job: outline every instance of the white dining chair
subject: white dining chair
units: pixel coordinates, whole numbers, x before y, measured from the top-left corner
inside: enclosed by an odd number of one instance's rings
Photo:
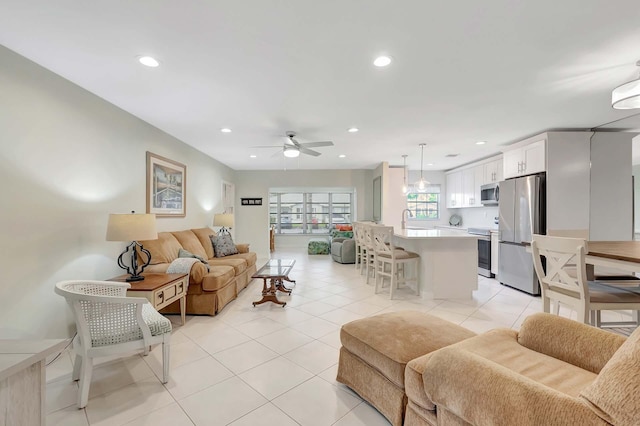
[[[602,323],[600,312],[604,310],[629,310],[636,311],[640,310],[640,294],[632,289],[614,285],[615,281],[611,282],[603,281],[588,281],[587,276],[585,258],[587,250],[587,240],[580,238],[568,238],[533,234],[531,245],[535,271],[540,283],[544,312],[550,313],[552,303],[555,315],[559,314],[559,308],[561,304],[577,311],[577,321],[600,327],[606,325],[632,325],[625,323]]]
[[[172,329],[171,322],[155,310],[147,299],[138,297],[126,297],[126,292],[130,285],[126,283],[86,280],[61,281],[56,284],[55,292],[65,298],[72,309],[78,332],[73,340],[73,349],[75,356],[72,376],[73,380],[79,380],[78,407],[83,408],[87,405],[93,366],[93,358],[123,354],[140,351],[148,355],[151,345],[162,344],[163,368],[163,384],[169,381],[170,339]]]

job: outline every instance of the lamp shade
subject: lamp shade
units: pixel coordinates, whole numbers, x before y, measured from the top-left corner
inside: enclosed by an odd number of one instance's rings
[[[156,226],[156,218],[155,214],[109,214],[106,238],[107,241],[128,241],[151,240],[158,238]]]
[[[233,214],[227,214],[229,213],[225,214],[215,214],[214,217],[213,225],[216,226],[228,228],[233,228],[234,224],[234,218]]]

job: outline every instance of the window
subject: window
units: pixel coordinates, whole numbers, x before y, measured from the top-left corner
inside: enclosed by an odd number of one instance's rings
[[[269,196],[270,225],[274,225],[277,234],[328,234],[330,229],[336,224],[351,223],[353,207],[353,193],[349,192],[313,191],[315,192],[271,192]]]
[[[428,185],[425,192],[412,192],[407,194],[407,207],[413,215],[413,219],[418,220],[435,220],[439,219],[440,198],[440,185]]]

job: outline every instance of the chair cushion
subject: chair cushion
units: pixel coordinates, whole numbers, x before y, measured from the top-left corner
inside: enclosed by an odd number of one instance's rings
[[[142,332],[137,322],[129,322],[118,326],[118,328],[113,330],[109,333],[105,333],[101,335],[92,334],[91,345],[94,347],[106,346],[138,340],[143,338]],[[142,304],[142,314],[143,320],[149,327],[152,336],[156,336],[172,332],[172,327],[171,322],[166,318],[157,312],[149,303]]]
[[[394,251],[394,255],[396,259],[406,259],[417,258],[420,256],[416,253],[412,252],[401,249],[396,248]],[[381,257],[392,259],[390,258],[392,257],[390,252],[378,252],[376,256]]]
[[[254,252],[241,252],[239,249],[240,253],[233,255],[225,257],[229,259],[233,259],[237,258],[242,259],[246,261],[248,267],[250,267],[256,264],[257,258],[257,254]]]
[[[595,381],[580,393],[580,397],[585,400],[598,416],[609,423],[619,425],[635,425],[640,424],[640,328],[637,328],[603,368]]]
[[[247,268],[247,263],[244,259],[240,258],[234,258],[232,254],[232,256],[226,256],[221,258],[217,258],[209,259],[208,261],[211,266],[218,265],[230,266],[234,268],[234,272],[236,276],[244,272]]]

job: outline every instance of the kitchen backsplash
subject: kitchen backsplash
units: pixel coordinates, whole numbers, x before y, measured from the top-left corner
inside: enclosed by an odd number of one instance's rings
[[[499,213],[499,207],[481,207],[479,208],[450,209],[451,214],[457,214],[462,217],[462,227],[467,228],[471,227],[488,228],[496,228],[499,226],[494,222]]]

